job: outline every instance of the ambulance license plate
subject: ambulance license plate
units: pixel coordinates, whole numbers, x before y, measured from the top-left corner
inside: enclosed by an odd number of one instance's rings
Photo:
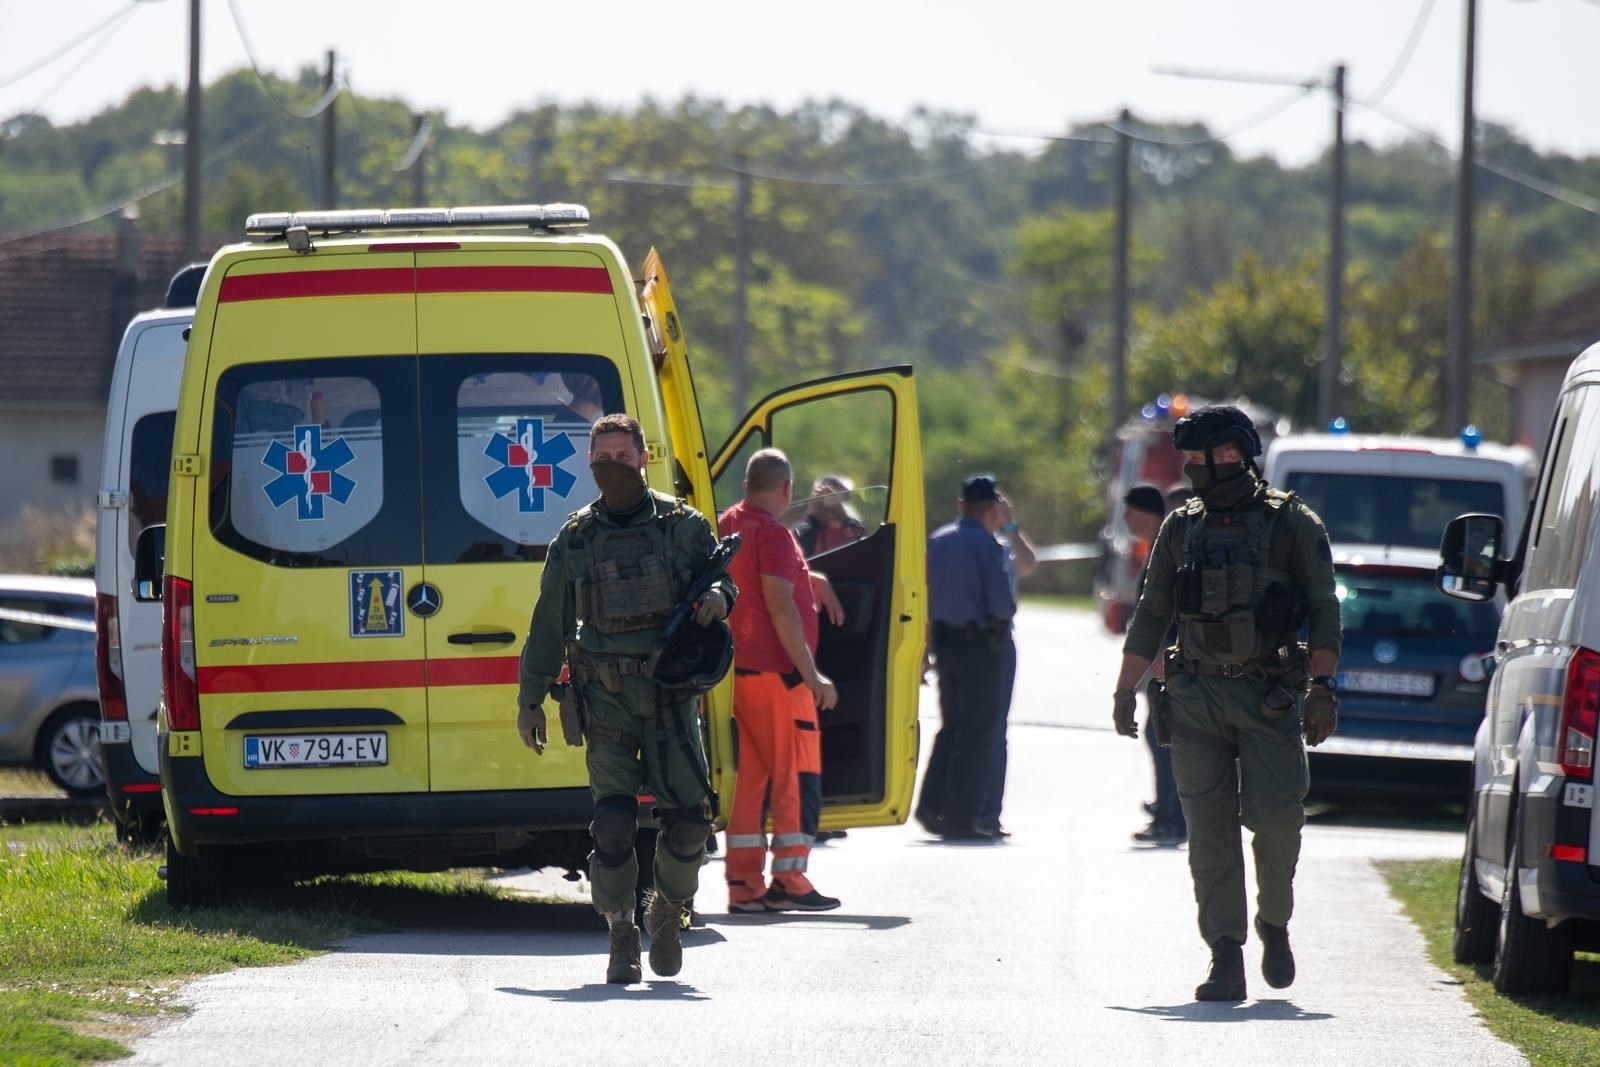
[[[1429,697],[1433,695],[1435,687],[1435,679],[1432,674],[1409,672],[1373,670],[1354,670],[1339,673],[1338,684],[1340,689],[1353,692],[1406,696]]]
[[[316,734],[249,736],[245,737],[244,764],[246,769],[298,767],[379,766],[387,764],[387,738],[384,732],[363,733]]]

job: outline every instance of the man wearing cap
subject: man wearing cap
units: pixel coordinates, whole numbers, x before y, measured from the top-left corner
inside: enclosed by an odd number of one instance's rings
[[[984,474],[969,477],[962,483],[957,520],[935,531],[928,542],[927,559],[930,646],[938,672],[942,722],[923,781],[915,817],[926,830],[946,840],[995,841],[1003,834],[998,825],[998,796],[992,799],[994,823],[988,824],[984,791],[993,776],[997,734],[1001,739],[1008,695],[1007,662],[1015,663],[1011,629],[1017,602],[1007,559],[1007,549],[996,536],[1006,527],[1008,512],[993,475]]]
[[[1165,653],[1164,723],[1189,834],[1189,859],[1201,934],[1212,951],[1210,973],[1194,992],[1198,1001],[1239,1001],[1247,997],[1243,950],[1249,927],[1240,826],[1252,830],[1258,893],[1254,927],[1263,944],[1262,975],[1272,988],[1286,988],[1296,975],[1288,934],[1308,779],[1304,744],[1315,746],[1332,734],[1338,721],[1335,677],[1341,632],[1329,542],[1319,518],[1291,495],[1267,488],[1253,463],[1262,448],[1249,416],[1230,406],[1201,409],[1178,421],[1173,437],[1197,496],[1165,517],[1151,553],[1144,588],[1126,639],[1114,697],[1113,724],[1118,734],[1137,738],[1135,689],[1161,652],[1162,639],[1176,618],[1177,639]],[[1296,637],[1301,624],[1308,624],[1309,650]]]
[[[1170,846],[1180,844],[1186,838],[1186,826],[1172,769],[1170,749],[1157,744],[1155,730],[1147,729],[1145,735],[1152,761],[1155,786],[1155,801],[1147,806],[1152,821],[1144,828],[1134,833],[1133,838],[1140,842]],[[1124,522],[1130,534],[1139,545],[1146,559],[1146,570],[1140,573],[1139,590],[1142,595],[1150,547],[1155,541],[1167,509],[1167,500],[1155,485],[1139,484],[1129,489],[1124,498]],[[1176,636],[1175,631],[1169,631],[1165,644],[1171,644]],[[1159,662],[1155,668],[1158,678],[1162,672]]]

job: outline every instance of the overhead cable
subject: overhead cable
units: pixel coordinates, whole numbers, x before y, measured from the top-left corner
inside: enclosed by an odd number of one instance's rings
[[[53,84],[28,109],[29,113],[37,115],[51,98],[86,66],[106,45],[110,43],[129,22],[125,17],[119,21],[114,21],[106,26],[106,32]],[[124,14],[129,14],[137,8],[131,8]]]
[[[1398,82],[1411,61],[1437,0],[1422,0],[1409,34],[1395,62],[1377,89],[1367,98],[1372,105],[1380,103]]]
[[[1308,93],[1324,86],[1318,81],[1308,81],[1294,89],[1292,93],[1282,98],[1222,133],[1173,138],[1158,136],[1113,121],[1106,123],[1107,128],[1141,142],[1166,147],[1196,147],[1225,142],[1276,117],[1306,97]]]
[[[84,33],[61,46],[54,51],[18,70],[0,78],[0,89],[4,89],[56,61],[118,22],[131,16],[140,6],[137,0],[133,1]]]
[[[258,61],[252,41],[246,29],[236,0],[228,0],[228,5],[234,25],[253,71],[266,94],[276,107],[290,117],[298,119],[309,119],[319,115],[333,104],[342,91],[342,85],[336,80],[309,109],[299,110],[287,106],[274,90]]]
[[[400,162],[393,167],[394,172],[402,172],[407,170],[421,158],[431,136],[433,125],[431,116],[424,116],[410,146]]]

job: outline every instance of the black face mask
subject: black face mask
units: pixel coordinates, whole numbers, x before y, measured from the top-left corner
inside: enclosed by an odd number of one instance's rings
[[[624,463],[607,460],[601,460],[591,463],[591,469],[605,506],[611,512],[621,514],[633,511],[643,500],[647,490],[642,470]]]
[[[1256,480],[1241,461],[1235,463],[1215,464],[1213,468],[1203,464],[1186,464],[1183,469],[1186,476],[1207,507],[1225,508],[1235,506],[1250,498],[1256,491]]]

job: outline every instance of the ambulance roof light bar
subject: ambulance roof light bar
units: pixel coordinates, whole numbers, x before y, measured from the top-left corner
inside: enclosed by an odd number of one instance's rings
[[[293,228],[323,234],[339,232],[385,230],[411,230],[445,228],[526,226],[531,229],[550,230],[577,228],[588,225],[590,218],[587,207],[575,204],[544,204],[481,206],[438,208],[369,209],[259,213],[248,216],[245,229],[248,236],[282,238]]]

